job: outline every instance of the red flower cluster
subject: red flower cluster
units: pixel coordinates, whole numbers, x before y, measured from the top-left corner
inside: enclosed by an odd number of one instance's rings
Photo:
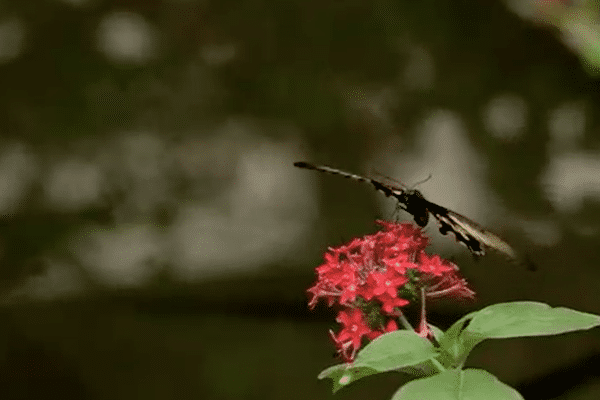
[[[431,257],[423,252],[428,242],[419,229],[408,223],[400,224],[382,221],[376,222],[383,227],[383,231],[352,240],[349,244],[330,249],[325,255],[325,263],[316,268],[318,276],[317,283],[307,291],[313,295],[308,307],[313,308],[320,298],[325,298],[330,306],[337,303],[343,307],[335,320],[342,325],[342,329],[336,334],[331,333],[340,355],[346,361],[352,361],[360,347],[363,337],[371,340],[386,332],[399,329],[394,319],[402,316],[401,308],[413,300],[421,299],[424,308],[425,297],[438,297],[451,295],[458,297],[471,297],[474,293],[466,287],[466,282],[457,275],[458,267],[436,256]],[[425,337],[430,334],[423,314],[417,333]]]

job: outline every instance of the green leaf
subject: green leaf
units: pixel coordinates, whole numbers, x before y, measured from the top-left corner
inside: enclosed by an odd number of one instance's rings
[[[415,380],[406,384],[398,391],[393,395],[392,400],[421,400],[425,399],[430,400],[479,400],[483,399],[490,400],[523,400],[523,398],[516,390],[501,382],[487,371],[472,369],[462,371],[458,370],[449,370],[431,377]]]
[[[369,367],[381,372],[395,370],[407,366],[418,364],[437,356],[437,351],[431,342],[411,331],[403,330],[387,333],[375,339],[359,352],[353,365]]]
[[[356,366],[351,364],[339,364],[323,370],[318,376],[318,379],[328,378],[332,379],[334,393],[343,387],[361,378],[380,372],[372,368]]]
[[[333,380],[334,392],[351,383],[366,376],[386,371],[399,370],[404,367],[413,366],[418,368],[432,365],[426,361],[436,357],[437,352],[433,345],[426,339],[422,338],[410,331],[395,331],[383,335],[375,339],[361,350],[352,364],[342,364],[330,367],[320,373],[318,379],[329,378]]]
[[[440,352],[442,356],[439,361],[446,367],[453,367],[462,362],[468,353],[478,342],[473,344],[467,342],[467,338],[461,336],[465,328],[477,312],[473,312],[463,317],[453,324],[445,333],[442,339],[439,341],[440,345]]]
[[[402,372],[413,376],[414,377],[420,378],[428,376],[434,375],[440,372],[438,365],[431,360],[428,360],[421,363],[410,366],[403,367],[397,370],[398,372]]]
[[[530,336],[552,335],[593,328],[600,325],[600,316],[560,307],[552,308],[546,304],[534,302],[514,302],[493,305],[476,312],[472,320],[464,332],[480,335],[489,338],[504,338]]]
[[[397,371],[402,372],[418,377],[430,376],[439,372],[439,367],[430,359],[423,362],[409,366],[403,367]],[[429,327],[432,331],[437,341],[440,342],[444,336],[444,332],[439,328],[429,323]],[[438,354],[437,360],[440,359]]]
[[[514,302],[493,305],[469,314],[458,321],[447,331],[442,340],[440,351],[451,359],[450,364],[457,365],[462,363],[472,349],[481,341],[492,338],[503,338],[551,335],[592,328],[600,325],[600,317],[595,315],[560,307],[555,309],[543,303],[533,302]],[[448,362],[442,362],[443,365],[448,366]]]

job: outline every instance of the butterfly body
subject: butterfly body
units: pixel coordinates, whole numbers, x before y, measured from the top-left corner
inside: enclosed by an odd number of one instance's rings
[[[471,253],[477,256],[484,256],[486,248],[492,248],[504,254],[511,260],[516,260],[517,256],[512,247],[496,235],[485,229],[475,222],[464,216],[427,200],[418,190],[387,184],[383,182],[351,173],[326,166],[321,166],[303,162],[296,162],[293,166],[339,175],[351,179],[371,184],[377,190],[389,197],[394,197],[398,202],[399,207],[412,215],[416,223],[421,227],[425,227],[428,223],[430,214],[436,219],[439,225],[439,230],[444,236],[452,232],[455,236],[457,241],[466,246]]]

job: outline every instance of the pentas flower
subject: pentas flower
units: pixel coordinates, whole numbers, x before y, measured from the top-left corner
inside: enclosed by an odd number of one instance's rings
[[[471,297],[475,294],[466,287],[466,282],[458,274],[458,267],[436,255],[430,256],[423,252],[429,240],[422,234],[420,229],[408,223],[401,224],[382,221],[376,222],[384,228],[380,232],[360,238],[353,239],[350,243],[334,248],[330,248],[324,257],[324,263],[316,268],[318,277],[316,283],[308,291],[312,296],[308,307],[313,308],[320,299],[325,299],[330,307],[336,304],[342,308],[336,319],[343,327],[337,334],[330,332],[340,355],[345,361],[352,362],[364,339],[372,340],[384,333],[397,330],[398,326],[394,319],[399,317],[403,326],[409,326],[402,313],[402,308],[419,298],[422,303],[422,317],[416,332],[424,337],[432,336],[425,319],[425,298],[432,297],[453,296],[457,298]]]
[[[453,296],[456,298],[466,298],[474,296],[474,292],[469,289],[466,285],[466,281],[457,274],[458,267],[446,260],[441,259],[438,255],[430,256],[424,253],[419,253],[419,272],[422,274],[420,278],[426,291],[426,296],[430,298],[448,296]]]
[[[342,324],[342,328],[337,335],[331,335],[336,344],[341,355],[346,359],[353,359],[358,349],[360,348],[362,337],[370,333],[371,329],[368,325],[361,310],[356,308],[352,309],[340,311],[336,320],[336,321]]]

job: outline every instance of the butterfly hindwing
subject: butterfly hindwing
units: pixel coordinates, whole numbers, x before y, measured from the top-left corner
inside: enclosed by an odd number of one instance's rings
[[[486,248],[491,248],[506,255],[509,259],[516,260],[517,255],[513,248],[499,237],[465,216],[440,206],[434,203],[428,202],[428,209],[437,220],[439,224],[439,229],[441,233],[445,235],[449,232],[453,233],[458,241],[462,243],[476,256],[484,256]]]

